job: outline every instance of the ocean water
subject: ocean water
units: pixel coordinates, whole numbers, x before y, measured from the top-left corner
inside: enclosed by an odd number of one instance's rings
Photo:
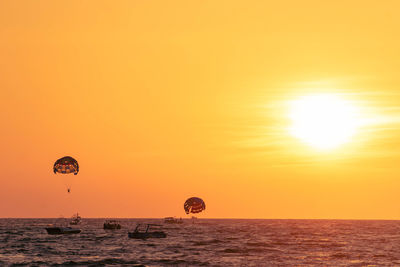
[[[136,223],[162,223],[162,219],[121,219],[122,229],[111,231],[102,229],[103,219],[83,219],[80,234],[55,236],[48,235],[44,228],[49,224],[56,222],[56,219],[0,219],[0,266],[61,266],[70,265],[93,266],[221,266],[388,266],[400,266],[400,221],[363,221],[341,220],[249,220],[199,219],[193,224],[189,219],[182,225],[164,225],[164,230],[169,235],[164,239],[137,240],[128,238],[127,232],[135,227]]]

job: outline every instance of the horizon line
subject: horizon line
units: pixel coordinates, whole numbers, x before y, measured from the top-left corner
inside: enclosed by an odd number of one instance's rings
[[[201,218],[197,217],[196,219],[215,220],[336,220],[359,221],[400,221],[400,219],[367,219],[361,218],[356,219],[352,218],[252,218],[226,217],[216,218],[211,217]],[[167,218],[165,217],[81,217],[84,219],[162,219]],[[69,219],[72,217],[0,217],[0,219]],[[177,216],[171,216],[173,217],[177,218],[181,218],[185,220],[190,220],[193,218],[186,218]],[[168,216],[166,217],[172,217]]]

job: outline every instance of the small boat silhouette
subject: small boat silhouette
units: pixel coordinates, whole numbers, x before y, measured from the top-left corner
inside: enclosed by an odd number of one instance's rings
[[[157,231],[151,231],[152,229],[161,227],[163,225],[155,224],[146,224],[145,229],[145,230],[142,229],[144,224],[138,224],[135,229],[134,232],[129,232],[128,235],[131,238],[139,239],[156,238],[166,238],[167,234],[164,232],[159,230]]]
[[[72,220],[70,221],[70,225],[77,225],[81,223],[81,218],[77,212],[76,215],[75,213],[72,217]]]
[[[103,228],[103,229],[110,230],[121,229],[121,226],[119,222],[115,220],[110,220],[105,222],[104,221]]]
[[[178,219],[174,217],[165,217],[164,219],[164,223],[171,224],[182,224],[183,222],[182,218]]]

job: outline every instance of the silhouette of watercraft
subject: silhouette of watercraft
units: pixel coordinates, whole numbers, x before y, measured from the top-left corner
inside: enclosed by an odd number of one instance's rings
[[[121,229],[121,226],[118,221],[114,220],[110,220],[105,222],[104,221],[103,227],[104,229],[109,230]]]
[[[75,215],[73,215],[71,219],[73,219],[70,221],[70,225],[77,225],[81,223],[81,218],[77,212]]]
[[[138,224],[135,229],[134,232],[128,232],[128,236],[131,238],[139,239],[156,238],[166,238],[167,234],[159,229],[162,225],[156,224],[146,224],[146,226],[143,225],[145,224]]]
[[[47,227],[45,228],[48,234],[53,235],[70,234],[76,234],[81,232],[81,230],[76,228],[66,227]]]
[[[182,224],[183,222],[182,218],[178,219],[177,219],[173,217],[165,217],[164,219],[164,223],[171,224]]]

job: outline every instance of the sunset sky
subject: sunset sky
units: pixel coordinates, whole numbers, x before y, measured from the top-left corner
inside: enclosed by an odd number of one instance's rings
[[[140,1],[23,1],[5,0],[0,2],[0,217],[68,217],[77,211],[84,217],[188,217],[183,210],[183,201],[192,196],[202,197],[208,207],[199,218],[328,218],[351,219],[400,219],[400,3],[396,1]],[[335,99],[332,118],[327,118],[330,133],[336,136],[343,130],[347,137],[338,145],[331,140],[322,148],[302,139],[296,126],[296,103],[311,108],[310,99],[319,100],[326,97]],[[73,156],[81,165],[79,175],[55,175],[52,171],[53,163],[62,156]],[[335,103],[349,108],[337,125],[330,123],[342,110]],[[312,120],[305,130],[314,139],[316,131]],[[66,190],[64,179],[71,179],[72,189],[69,195]],[[351,117],[351,134],[342,123]],[[326,114],[316,108],[310,114]]]

